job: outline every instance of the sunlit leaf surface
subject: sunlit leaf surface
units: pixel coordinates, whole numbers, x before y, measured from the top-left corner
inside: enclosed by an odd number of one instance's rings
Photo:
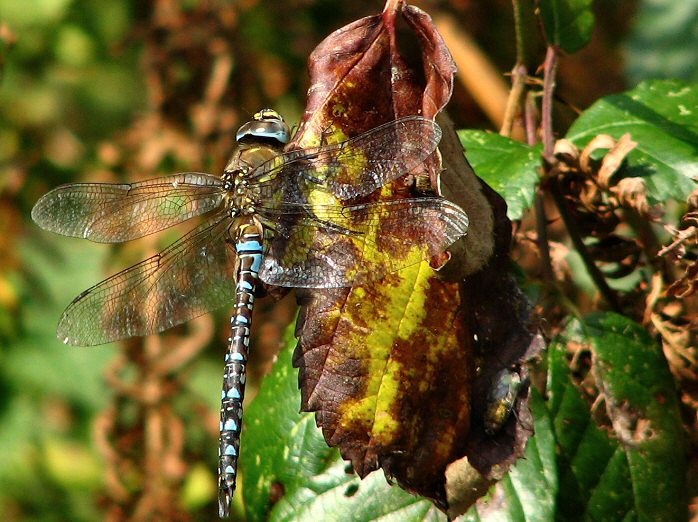
[[[629,518],[675,520],[685,520],[686,498],[684,443],[673,382],[661,350],[639,325],[624,317],[609,312],[589,316],[585,321],[572,323],[562,337],[553,344],[549,353],[548,407],[553,418],[556,441],[560,448],[558,463],[560,478],[558,494],[558,515],[564,519],[575,518],[581,513],[590,518],[616,520]],[[582,349],[591,348],[591,372],[604,400],[605,411],[612,427],[600,425],[599,413],[592,414],[588,400],[574,381],[569,366],[570,349]]]
[[[540,176],[540,168],[541,160],[539,147],[531,147],[497,134],[474,130],[461,130],[458,134],[467,156],[478,176],[486,182],[507,201],[507,216],[513,220],[521,219],[524,212],[532,206],[535,192]]]
[[[669,198],[684,199],[695,187],[693,180],[698,177],[698,85],[675,80],[656,80],[642,83],[634,89],[624,93],[608,96],[598,101],[582,114],[570,128],[566,137],[580,147],[585,145],[595,136],[602,133],[608,134],[617,139],[630,132],[631,138],[639,144],[627,157],[628,175],[642,177],[646,182],[650,196],[657,201],[665,201]]]
[[[640,325],[621,315],[597,313],[586,320],[587,331],[592,341],[593,373],[599,385],[615,434],[625,452],[633,491],[634,507],[639,519],[657,520],[661,518],[679,520],[685,518],[687,506],[685,442],[674,384],[661,348]]]
[[[479,231],[478,238],[499,248],[496,266],[488,266],[477,279],[488,288],[442,280],[425,262],[391,274],[375,284],[331,291],[301,292],[300,343],[293,363],[301,369],[302,409],[317,412],[317,420],[329,445],[337,445],[361,477],[380,467],[403,487],[432,499],[446,510],[445,473],[447,465],[471,451],[484,476],[509,466],[523,451],[523,442],[530,432],[516,429],[514,421],[500,440],[487,442],[481,425],[471,438],[471,386],[478,390],[478,419],[481,424],[485,399],[494,374],[505,365],[515,365],[532,339],[527,323],[528,306],[508,279],[506,263],[510,230],[499,197],[488,189],[483,197],[478,180],[469,186],[484,202],[482,224],[492,237]],[[430,119],[446,104],[452,90],[454,66],[449,53],[426,13],[410,6],[397,11],[392,5],[382,15],[364,18],[331,34],[310,56],[311,87],[305,117],[291,147],[313,145],[323,139],[331,143],[402,115],[418,113]],[[421,47],[424,79],[409,69],[394,42],[395,19],[402,16]],[[475,323],[481,328],[481,349],[495,360],[473,384],[474,334],[468,330]],[[390,201],[414,196],[417,189],[409,176],[396,181],[371,198]],[[441,168],[435,156],[411,174],[424,180],[422,191],[435,191]],[[503,316],[510,317],[509,327],[491,335],[488,321],[499,322]],[[410,255],[411,239],[391,253],[398,260]],[[457,281],[467,275],[457,263],[449,279]],[[506,304],[499,302],[491,288],[501,287]],[[453,172],[453,178],[469,174]],[[520,401],[522,412],[528,408]]]

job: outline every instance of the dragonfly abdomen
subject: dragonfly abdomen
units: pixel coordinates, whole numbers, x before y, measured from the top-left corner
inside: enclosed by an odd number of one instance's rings
[[[236,235],[238,239],[236,244],[237,262],[236,304],[231,319],[231,334],[228,353],[226,359],[222,396],[219,456],[219,516],[227,518],[235,489],[242,422],[246,375],[254,297],[262,258],[262,234],[257,226],[247,223],[239,227]]]

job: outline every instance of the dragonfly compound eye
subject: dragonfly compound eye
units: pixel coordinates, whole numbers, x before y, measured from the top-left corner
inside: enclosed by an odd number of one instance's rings
[[[260,141],[275,142],[278,144],[284,145],[290,141],[291,136],[290,129],[281,116],[276,111],[269,109],[264,109],[254,115],[252,120],[241,126],[236,135],[237,142],[255,140]]]

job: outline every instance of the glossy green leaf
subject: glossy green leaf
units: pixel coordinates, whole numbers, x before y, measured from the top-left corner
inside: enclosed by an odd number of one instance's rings
[[[594,15],[591,7],[594,0],[541,0],[539,3],[540,11],[548,42],[560,47],[567,52],[572,53],[584,47],[590,39],[594,28]]]
[[[571,127],[566,137],[581,148],[598,134],[608,134],[617,139],[628,132],[638,145],[627,157],[627,175],[644,177],[650,197],[658,201],[664,201],[670,198],[683,199],[695,188],[694,178],[698,177],[698,84],[691,84],[676,80],[644,82],[631,91],[602,98],[582,114]]]
[[[560,475],[557,519],[621,520],[625,519],[668,520],[683,520],[686,516],[685,454],[674,384],[660,348],[639,325],[620,315],[606,313],[590,316],[585,322],[573,321],[550,347],[548,358],[548,406],[554,414],[555,437],[559,449],[558,462]],[[570,348],[577,352],[587,347],[592,351],[591,371],[602,394],[614,429],[610,433],[608,427],[599,427],[591,413],[591,397],[585,397],[576,384],[569,368]]]
[[[625,46],[625,67],[628,78],[633,83],[652,78],[677,78],[694,82],[698,81],[698,24],[698,0],[684,0],[680,2],[673,0],[641,0],[633,17],[632,28]]]
[[[519,461],[509,473],[508,478],[524,512],[525,520],[552,520],[556,509],[556,498],[558,486],[557,468],[555,455],[556,451],[552,420],[539,393],[533,388],[530,403],[534,418],[534,424],[535,436],[531,438],[526,449],[525,457]]]
[[[636,518],[636,513],[633,507],[633,484],[629,477],[628,462],[623,448],[617,447],[605,466],[602,474],[588,501],[585,513],[590,520],[632,520]]]
[[[621,315],[610,313],[597,313],[587,319],[585,327],[592,342],[594,362],[591,368],[601,389],[616,435],[620,440],[626,455],[634,497],[634,508],[640,520],[687,520],[686,451],[674,382],[661,348],[640,325]]]
[[[553,413],[556,439],[559,449],[560,481],[558,503],[558,519],[576,519],[586,512],[595,513],[599,519],[621,520],[632,509],[632,496],[624,495],[619,498],[617,494],[629,483],[629,474],[626,466],[614,461],[618,452],[618,444],[606,431],[598,426],[591,415],[589,399],[584,397],[581,391],[573,381],[569,363],[568,347],[579,347],[587,342],[581,323],[574,321],[550,346],[548,356],[549,370],[547,388],[550,408]],[[604,494],[618,501],[613,505],[598,501]]]
[[[270,375],[265,378],[258,395],[246,410],[240,464],[242,475],[242,489],[249,520],[289,521],[294,520],[373,520],[390,521],[445,520],[445,516],[436,509],[431,502],[410,495],[398,487],[389,487],[381,471],[372,473],[362,481],[349,469],[336,450],[328,447],[315,423],[314,414],[299,413],[300,395],[298,388],[297,370],[292,367],[292,356],[295,342],[290,329],[285,344]]]
[[[459,138],[466,151],[466,155],[478,176],[486,182],[506,200],[508,208],[507,215],[512,220],[522,219],[523,213],[533,205],[534,197],[540,174],[540,147],[531,147],[497,134],[476,130],[462,130],[458,132]]]

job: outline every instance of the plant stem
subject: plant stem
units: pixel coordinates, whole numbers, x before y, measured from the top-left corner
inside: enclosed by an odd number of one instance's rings
[[[535,93],[528,91],[524,105],[524,123],[527,139],[527,143],[532,146],[538,143],[537,131],[539,119],[537,105],[535,99]]]
[[[553,164],[554,139],[552,121],[552,107],[554,95],[557,64],[557,57],[558,51],[555,46],[549,45],[547,49],[544,65],[544,77],[542,107],[542,120],[543,142],[544,149],[543,154],[544,158],[549,164]]]
[[[516,63],[523,65],[525,62],[525,44],[523,34],[525,29],[522,25],[522,8],[520,0],[512,0],[513,8],[516,45]]]
[[[547,229],[548,221],[545,209],[544,196],[544,192],[540,186],[536,189],[535,200],[536,224],[536,241],[543,265],[543,276],[549,282],[555,282],[555,277],[553,272],[548,240]]]
[[[505,136],[511,136],[514,121],[520,110],[525,92],[525,87],[528,76],[528,71],[525,62],[526,49],[525,44],[525,35],[527,27],[524,24],[523,8],[522,3],[529,0],[512,0],[514,19],[514,25],[516,45],[516,62],[511,72],[512,80],[512,87],[509,94],[502,123],[499,134]]]
[[[549,184],[551,188],[551,192],[575,248],[579,253],[588,271],[590,276],[601,294],[614,311],[622,314],[622,310],[616,294],[609,286],[602,272],[595,263],[582,239],[582,237],[575,221],[569,213],[565,199],[561,191],[556,177],[550,177]]]
[[[574,246],[579,253],[592,279],[601,294],[614,311],[621,312],[621,307],[616,294],[609,286],[603,274],[594,261],[584,243],[577,224],[568,211],[567,204],[558,183],[558,177],[549,175],[554,170],[549,167],[556,163],[553,155],[554,147],[554,139],[552,119],[552,113],[557,65],[558,49],[555,45],[548,45],[544,66],[544,74],[542,108],[543,156],[547,165],[549,186],[551,187],[551,192]]]
[[[526,67],[521,63],[517,63],[512,70],[512,88],[508,97],[502,124],[499,134],[505,136],[511,136],[514,119],[520,111],[522,100],[524,96],[526,80],[528,75]]]
[[[536,229],[536,241],[543,265],[543,277],[551,284],[556,286],[556,283],[552,266],[547,233],[548,219],[545,211],[544,192],[540,182],[535,193]],[[529,92],[526,97],[524,105],[524,119],[527,142],[528,146],[534,146],[537,142],[536,130],[538,121],[536,104],[533,98],[533,93]]]

